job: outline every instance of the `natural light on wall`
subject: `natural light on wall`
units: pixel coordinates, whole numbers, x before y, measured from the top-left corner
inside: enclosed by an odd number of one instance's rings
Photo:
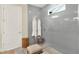
[[[52,15],[54,16],[51,16],[51,18],[58,18],[60,16],[56,15]]]
[[[57,4],[53,6],[52,4],[48,11],[48,15],[52,17],[50,18],[58,18],[60,16],[58,15],[53,15],[55,14],[66,10],[65,4]]]

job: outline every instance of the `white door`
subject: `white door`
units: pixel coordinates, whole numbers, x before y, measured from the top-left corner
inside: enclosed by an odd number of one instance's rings
[[[2,39],[1,28],[2,19],[2,15],[1,4],[0,6],[0,48],[2,48]]]
[[[21,36],[22,28],[22,8],[20,6],[14,5],[5,5],[4,8],[4,15],[3,15],[5,20],[4,25],[4,30],[3,39],[4,37],[3,42],[3,48],[6,49],[11,49],[19,47],[21,47],[21,40],[22,36],[21,38],[22,34]]]

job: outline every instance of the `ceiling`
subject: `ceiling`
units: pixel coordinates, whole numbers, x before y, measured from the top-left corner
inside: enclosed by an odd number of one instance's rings
[[[33,6],[42,8],[43,7],[47,5],[48,4],[30,4]]]

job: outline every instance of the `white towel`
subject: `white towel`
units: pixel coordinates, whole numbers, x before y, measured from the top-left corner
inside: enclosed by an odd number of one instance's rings
[[[33,44],[35,45],[31,45],[27,47],[27,50],[29,54],[31,54],[42,50],[43,48],[43,47],[37,44]]]
[[[38,20],[38,35],[42,36],[41,35],[41,22],[39,18]]]
[[[37,24],[36,17],[35,15],[32,22],[32,36],[37,36],[37,30],[36,32],[37,28]]]

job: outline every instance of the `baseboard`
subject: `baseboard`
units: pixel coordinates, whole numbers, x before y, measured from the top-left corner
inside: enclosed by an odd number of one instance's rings
[[[6,51],[15,49],[20,47],[22,46],[16,46],[18,47],[11,48],[7,48],[3,49],[5,48],[0,49],[0,51]]]

